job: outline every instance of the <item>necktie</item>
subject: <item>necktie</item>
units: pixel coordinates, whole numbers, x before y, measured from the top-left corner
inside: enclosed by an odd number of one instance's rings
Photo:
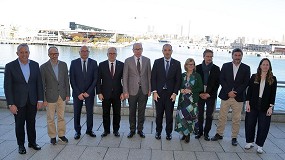
[[[166,67],[165,72],[166,70],[166,77],[168,75],[169,67],[169,62],[170,61],[166,60],[167,64],[166,62]]]
[[[111,65],[111,75],[113,79],[114,73],[114,66],[112,62]]]
[[[141,72],[140,59],[141,58],[138,58],[137,61],[137,68],[139,75]]]
[[[86,76],[87,71],[86,66],[86,61],[83,61],[83,73],[84,79]]]

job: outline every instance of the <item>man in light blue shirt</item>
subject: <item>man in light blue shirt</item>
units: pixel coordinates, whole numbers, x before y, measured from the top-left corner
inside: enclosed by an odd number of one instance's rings
[[[20,44],[17,49],[18,59],[6,64],[5,68],[4,81],[4,90],[6,98],[7,104],[12,114],[14,115],[17,141],[19,148],[18,152],[21,154],[26,154],[26,150],[24,146],[25,140],[25,131],[24,127],[26,122],[26,126],[28,141],[28,147],[32,148],[35,150],[40,150],[41,148],[36,142],[36,133],[35,126],[36,120],[35,120],[37,109],[41,108],[43,100],[43,89],[41,76],[39,66],[40,65],[36,62],[28,59],[30,53],[29,48],[27,44]]]

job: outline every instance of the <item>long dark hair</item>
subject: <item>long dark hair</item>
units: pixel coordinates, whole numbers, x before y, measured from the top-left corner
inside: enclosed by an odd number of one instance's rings
[[[260,67],[263,62],[264,61],[268,61],[269,63],[269,69],[266,76],[266,82],[268,82],[270,86],[273,82],[274,82],[272,68],[270,60],[267,58],[263,58],[260,62],[258,67],[257,69],[257,73],[255,78],[255,82],[259,83],[261,80],[261,74],[262,72],[261,67]]]

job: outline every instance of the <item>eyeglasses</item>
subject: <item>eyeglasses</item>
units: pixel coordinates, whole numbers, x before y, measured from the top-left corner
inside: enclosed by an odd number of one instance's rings
[[[142,48],[134,48],[136,49],[132,49],[138,51],[144,49]]]
[[[49,53],[50,56],[58,56],[60,54],[58,53]]]

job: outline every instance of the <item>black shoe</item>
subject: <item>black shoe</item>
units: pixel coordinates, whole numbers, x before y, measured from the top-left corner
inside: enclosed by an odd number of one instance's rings
[[[210,141],[209,135],[208,134],[204,134],[204,140],[206,141]]]
[[[201,134],[197,134],[195,137],[195,139],[197,139],[201,138],[202,135]]]
[[[171,134],[167,134],[166,136],[166,140],[171,140],[172,139],[172,135]]]
[[[56,138],[51,138],[50,143],[54,145],[56,145]]]
[[[118,131],[114,131],[113,133],[115,137],[120,137],[120,133]]]
[[[185,143],[189,143],[190,141],[190,135],[189,133],[186,137],[185,135]]]
[[[134,131],[130,131],[130,132],[127,137],[130,138],[132,138],[134,136],[135,132]]]
[[[105,137],[109,134],[111,133],[109,132],[103,132],[101,135],[101,137]]]
[[[161,133],[156,132],[155,137],[157,140],[161,139]]]
[[[80,138],[81,134],[82,133],[77,133],[79,132],[75,133],[74,138],[74,139],[78,140]]]
[[[29,143],[28,146],[29,148],[33,148],[35,150],[41,150],[41,148],[38,144],[34,143],[33,144]]]
[[[138,131],[137,134],[139,134],[141,138],[145,138],[145,133],[144,135],[143,131]]]
[[[68,143],[68,139],[64,136],[60,137],[59,136],[59,140],[65,143]]]
[[[223,136],[220,136],[217,132],[215,136],[211,138],[211,141],[216,141],[220,139],[223,139]]]
[[[85,131],[87,132],[85,133],[91,137],[96,137],[96,134],[92,131]]]
[[[26,150],[24,146],[25,145],[19,145],[18,152],[20,154],[26,154]]]
[[[238,143],[237,138],[232,138],[232,144],[233,146],[237,146]]]
[[[183,134],[182,138],[179,140],[185,140],[186,137],[187,136]]]

